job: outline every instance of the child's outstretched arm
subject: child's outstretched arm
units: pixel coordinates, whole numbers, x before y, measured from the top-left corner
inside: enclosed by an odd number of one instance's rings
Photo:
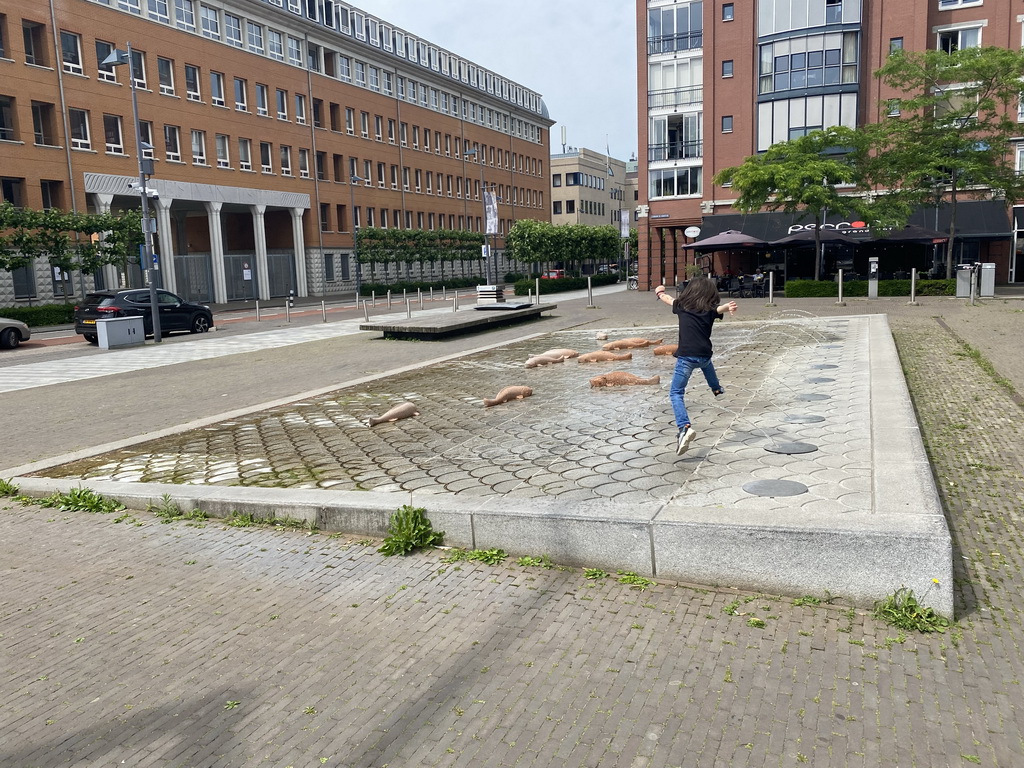
[[[725,311],[727,311],[731,314],[735,314],[737,307],[737,303],[734,301],[730,301],[717,307],[718,314],[724,314]]]
[[[666,294],[666,289],[664,285],[657,285],[654,290],[657,298],[660,302],[665,303],[669,305],[673,305],[673,299]]]

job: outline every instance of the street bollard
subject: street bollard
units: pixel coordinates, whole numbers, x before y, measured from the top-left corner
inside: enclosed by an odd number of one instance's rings
[[[291,321],[290,315],[291,305],[289,301],[286,301],[285,306],[286,322],[290,323]]]
[[[420,311],[424,309],[424,298],[423,294],[422,289],[418,288],[417,290],[419,307]]]
[[[912,268],[911,273],[911,291],[909,305],[917,306],[916,296],[917,268]]]
[[[845,306],[845,303],[843,299],[843,269],[838,269],[838,297],[837,306]]]
[[[531,288],[529,289],[528,290],[528,302],[532,307],[533,303],[533,289]]]
[[[429,298],[431,304],[434,300],[434,296],[433,294],[434,290],[432,286],[431,286],[429,290],[430,291]]]
[[[592,283],[592,278],[588,274],[587,279],[587,283],[588,303],[587,308],[595,308],[593,300]]]
[[[540,305],[540,295],[541,297],[540,288],[540,283],[539,278],[535,278],[535,294],[537,298],[537,304]]]
[[[453,313],[457,313],[458,310],[457,297],[455,297],[452,304],[453,308]]]
[[[769,270],[768,274],[769,286],[768,302],[767,306],[775,306],[774,301],[774,270]]]
[[[403,288],[403,301],[407,301],[408,300],[407,289],[405,288]]]
[[[392,293],[390,289],[387,292],[387,305],[388,309],[391,309],[392,305]]]
[[[364,321],[368,322],[369,320],[368,306],[366,300],[362,300],[362,305],[364,316]]]
[[[327,316],[326,303],[327,302],[323,301],[321,302],[322,308],[323,322],[326,323],[327,321]]]
[[[447,300],[446,286],[442,286],[442,300],[445,301]]]
[[[256,319],[258,323],[261,319],[261,315],[260,311],[259,300],[256,300],[255,304],[256,314]]]
[[[374,289],[371,293],[371,306],[375,308],[376,304],[376,300],[375,291]]]
[[[406,303],[406,313],[407,319],[411,319],[412,315],[411,300],[406,297],[405,305]]]

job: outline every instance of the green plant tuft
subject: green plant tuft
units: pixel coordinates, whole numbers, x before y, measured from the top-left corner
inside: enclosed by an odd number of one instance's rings
[[[12,481],[0,479],[0,497],[13,497],[18,495],[19,491],[19,487],[15,485]]]
[[[406,555],[418,548],[438,546],[443,542],[444,532],[434,530],[423,508],[414,508],[408,505],[404,505],[392,514],[389,524],[388,533],[378,551],[385,556]]]
[[[56,492],[36,502],[41,506],[49,508],[58,508],[65,511],[75,511],[104,514],[114,513],[123,510],[124,506],[121,502],[101,495],[87,488],[79,487],[65,493]]]
[[[643,591],[649,587],[655,585],[655,582],[639,575],[633,572],[617,570],[619,576],[618,581],[622,584],[628,584],[632,589],[636,589]]]
[[[896,628],[926,633],[931,632],[944,632],[951,624],[950,620],[935,613],[932,608],[922,606],[910,588],[904,586],[888,597],[875,603],[874,617]]]

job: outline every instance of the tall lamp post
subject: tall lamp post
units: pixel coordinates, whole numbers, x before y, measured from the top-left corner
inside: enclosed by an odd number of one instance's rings
[[[114,49],[101,64],[109,66],[128,65],[130,89],[131,94],[139,180],[138,185],[141,200],[144,241],[142,256],[143,266],[149,277],[149,292],[152,330],[155,344],[162,341],[157,290],[157,282],[159,278],[159,266],[153,254],[153,233],[155,229],[155,220],[150,218],[149,203],[150,194],[147,185],[147,177],[153,174],[153,160],[143,156],[144,149],[153,149],[142,141],[137,96],[137,88],[132,65],[131,46],[129,41],[126,45],[127,50]]]
[[[352,173],[350,176],[350,200],[352,227],[353,243],[353,257],[355,264],[355,286],[357,307],[360,300],[361,290],[361,266],[358,256],[358,239],[356,223],[356,211],[354,203],[354,189],[355,185],[366,181],[361,177]]]
[[[482,221],[485,239],[485,275],[488,285],[496,285],[497,279],[497,269],[495,264],[493,281],[491,275],[491,249],[488,236],[491,228],[488,224],[487,188],[484,181],[483,164],[482,156],[477,147],[474,147],[464,153],[464,158],[468,158],[479,155],[480,173],[480,192],[483,209],[483,217]]]

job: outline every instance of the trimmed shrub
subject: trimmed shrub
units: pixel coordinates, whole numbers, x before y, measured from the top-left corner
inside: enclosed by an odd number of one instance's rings
[[[832,297],[838,297],[838,284],[833,281],[791,280],[785,283],[785,298]],[[940,280],[917,280],[917,296],[955,296],[955,280]],[[880,280],[878,286],[878,296],[883,297],[910,297],[911,280],[907,279],[902,280]],[[868,280],[853,280],[844,282],[843,292],[845,297],[866,297],[868,293]]]
[[[573,290],[585,289],[587,285],[587,277],[564,277],[566,278],[544,279],[540,281],[542,294],[548,294]],[[516,296],[527,296],[536,286],[533,278],[517,281],[514,286]],[[619,281],[616,274],[601,274],[599,275],[591,275],[591,286],[613,285]]]
[[[21,320],[31,327],[38,327],[70,324],[74,322],[74,304],[48,304],[46,305],[10,307],[0,308],[0,315],[13,319]]]
[[[442,281],[427,282],[419,281],[399,280],[392,283],[362,283],[360,287],[360,295],[369,296],[375,292],[377,296],[385,295],[389,289],[393,293],[401,293],[404,289],[414,294],[418,288],[426,292],[432,288],[436,291],[446,288],[451,289],[472,287],[485,284],[486,280],[482,277],[447,277]]]

